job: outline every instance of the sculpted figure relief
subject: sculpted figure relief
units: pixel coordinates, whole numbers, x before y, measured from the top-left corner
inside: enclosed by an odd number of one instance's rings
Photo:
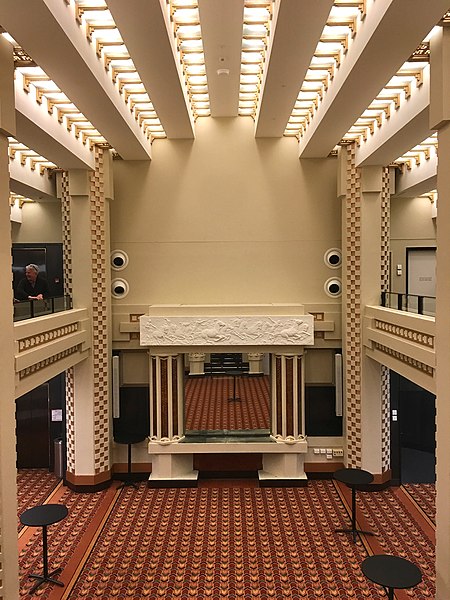
[[[300,317],[193,317],[141,317],[141,345],[165,346],[172,345],[294,345],[308,345],[313,344],[313,317],[308,314]]]

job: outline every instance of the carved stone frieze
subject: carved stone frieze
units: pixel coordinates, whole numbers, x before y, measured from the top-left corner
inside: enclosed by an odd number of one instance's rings
[[[314,338],[313,317],[307,313],[303,315],[274,317],[270,316],[225,316],[215,317],[207,316],[203,317],[199,316],[192,317],[186,316],[154,317],[144,316],[140,317],[140,345],[159,346],[176,346],[255,345],[262,346],[285,345],[314,345]]]

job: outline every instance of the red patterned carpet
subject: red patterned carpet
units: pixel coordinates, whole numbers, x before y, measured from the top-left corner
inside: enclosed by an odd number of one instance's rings
[[[416,505],[418,509],[422,511],[434,524],[435,522],[435,505],[436,499],[435,484],[404,484],[402,487],[411,498]]]
[[[270,385],[268,376],[249,377],[237,375],[235,382],[232,376],[220,376],[191,377],[187,379],[185,389],[186,417],[186,429],[198,431],[211,430],[245,430],[268,429],[270,421]],[[239,400],[229,400],[233,395],[233,391]]]
[[[415,599],[420,600],[434,598],[434,565],[433,528],[427,524],[403,490],[394,488],[381,492],[357,493],[359,526],[375,531],[379,535],[354,542],[348,534],[336,534],[334,529],[349,525],[349,489],[332,481],[312,480],[303,488],[257,488],[234,483],[227,487],[214,487],[212,483],[196,489],[150,489],[142,482],[136,490],[129,487],[119,491],[114,488],[94,494],[76,494],[62,487],[51,500],[67,504],[70,515],[62,522],[49,528],[50,568],[64,567],[60,579],[66,584],[65,588],[45,585],[37,593],[41,598],[78,600],[109,599],[235,599],[355,599],[377,600],[385,597],[384,592],[365,578],[360,569],[361,562],[370,553],[392,553],[411,558],[421,569],[425,580],[414,589],[395,593],[397,600]],[[27,527],[20,535],[21,596],[25,596],[31,585],[26,576],[31,571],[39,571],[42,551],[40,532]]]
[[[57,487],[61,483],[60,479],[46,469],[19,469],[17,475],[17,483],[18,517],[28,508],[33,505],[37,505],[43,503]],[[21,530],[23,526],[18,519],[18,529]]]

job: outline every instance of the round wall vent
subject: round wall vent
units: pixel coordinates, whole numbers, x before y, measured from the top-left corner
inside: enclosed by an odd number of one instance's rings
[[[331,268],[336,269],[341,267],[342,261],[342,254],[340,249],[336,248],[331,248],[326,251],[324,255],[324,260],[326,265]]]
[[[328,296],[335,298],[341,296],[342,290],[342,281],[338,278],[331,278],[326,281],[324,285],[324,289]]]
[[[128,264],[129,259],[127,253],[121,250],[116,250],[111,253],[111,268],[115,270],[121,270],[125,268]]]
[[[114,279],[111,283],[111,292],[113,297],[118,298],[123,298],[128,294],[129,290],[129,285],[127,281],[123,279]]]

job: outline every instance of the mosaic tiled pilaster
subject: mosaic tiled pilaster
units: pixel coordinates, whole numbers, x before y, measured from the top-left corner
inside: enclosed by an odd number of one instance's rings
[[[388,292],[390,288],[390,262],[389,258],[390,242],[390,171],[388,167],[384,167],[382,173],[381,208],[381,292]],[[390,467],[390,382],[389,369],[383,365],[381,367],[381,434],[382,438],[381,443],[381,454],[382,472],[387,471]]]
[[[109,367],[109,349],[108,338],[109,334],[108,307],[109,292],[106,278],[108,259],[106,251],[106,232],[103,159],[104,149],[95,146],[95,171],[91,172],[90,185],[90,207],[92,270],[92,347],[94,382],[94,440],[95,454],[94,458],[95,474],[106,472],[109,468],[109,395],[108,383]]]
[[[272,358],[272,403],[271,436],[280,441],[293,441],[305,438],[304,437],[303,377],[302,368],[302,355],[274,354]]]
[[[171,355],[150,355],[150,440],[169,443],[179,441],[184,435],[184,358],[182,354],[175,354]]]
[[[343,316],[345,323],[345,369],[346,393],[347,466],[353,468],[361,467],[362,450],[361,427],[361,358],[360,354],[361,342],[361,284],[360,280],[361,262],[361,198],[360,175],[355,163],[355,156],[356,148],[354,144],[347,147],[347,191],[345,208],[346,252],[346,280],[344,305],[346,310]]]
[[[64,294],[72,296],[72,256],[71,233],[71,219],[70,206],[69,183],[69,175],[67,171],[64,171],[61,176],[61,200],[62,222],[63,257],[64,287]]]
[[[62,223],[63,257],[64,289],[64,294],[72,297],[72,255],[71,232],[71,219],[69,187],[69,175],[67,171],[64,171],[61,176],[61,201]],[[72,473],[75,473],[75,456],[74,413],[74,375],[73,368],[69,368],[66,372],[65,387],[66,385],[66,438],[67,470]]]

